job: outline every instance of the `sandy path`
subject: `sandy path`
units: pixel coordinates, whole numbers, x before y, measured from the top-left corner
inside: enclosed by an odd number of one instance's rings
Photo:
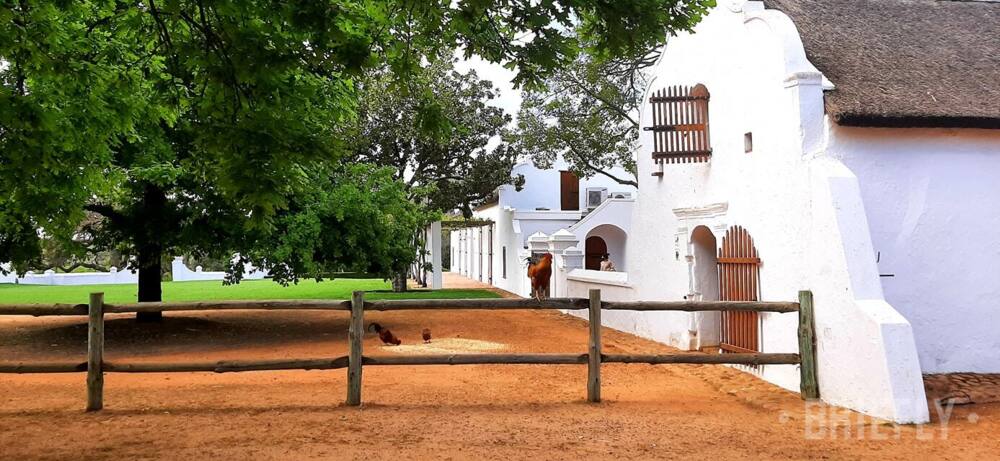
[[[715,366],[606,365],[603,370],[605,402],[595,405],[584,402],[586,366],[524,366],[482,366],[366,367],[362,409],[341,406],[346,394],[345,371],[262,372],[218,375],[205,373],[127,375],[110,373],[106,378],[105,411],[93,415],[82,412],[85,392],[84,375],[0,375],[0,459],[420,459],[525,458],[570,459],[720,457],[855,459],[864,456],[901,459],[954,458],[992,459],[1000,452],[1000,404],[955,407],[947,433],[934,424],[923,427],[902,427],[862,421],[858,416],[825,407],[807,409],[797,396],[730,368]],[[135,325],[127,317],[108,321],[108,360],[203,360],[340,356],[346,353],[346,313],[236,311],[206,314],[171,314],[162,326]],[[503,343],[512,352],[585,352],[587,328],[582,320],[547,311],[374,312],[367,319],[385,324],[411,345],[424,327],[431,327],[436,338],[459,338]],[[0,359],[11,361],[83,357],[86,333],[83,319],[0,318]],[[603,337],[608,352],[657,352],[670,348],[607,329]],[[365,343],[366,355],[394,353],[370,334]],[[809,419],[835,411],[834,418]]]

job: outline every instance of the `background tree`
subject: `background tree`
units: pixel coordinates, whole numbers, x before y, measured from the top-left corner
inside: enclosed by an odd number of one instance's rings
[[[309,173],[310,180],[318,186],[294,195],[286,208],[276,213],[273,231],[250,233],[242,246],[248,250],[235,259],[229,274],[235,277],[241,276],[243,263],[251,263],[259,267],[268,266],[274,280],[280,283],[294,282],[303,275],[319,278],[327,272],[365,272],[388,278],[407,269],[417,256],[412,241],[413,232],[437,218],[437,214],[426,210],[409,199],[406,184],[394,178],[395,172],[392,168],[363,164],[346,164],[333,167],[315,169]]]
[[[559,158],[563,158],[579,177],[589,177],[599,174],[625,185],[639,186],[633,152],[637,146],[639,131],[639,117],[643,94],[648,83],[648,70],[660,57],[659,47],[630,56],[625,55],[606,58],[588,53],[582,53],[570,64],[544,79],[544,83],[525,92],[516,127],[506,132],[504,137],[517,151],[528,154],[537,166],[548,169]],[[625,175],[611,171],[615,167],[622,167],[631,174]]]
[[[583,40],[611,56],[649,48],[661,39],[665,30],[689,28],[705,4],[670,0],[467,1],[341,0],[159,0],[155,1],[89,0],[62,2],[23,0],[0,3],[0,248],[0,260],[9,260],[19,271],[41,256],[41,236],[71,237],[88,212],[102,217],[94,242],[118,249],[139,273],[138,301],[160,301],[161,261],[166,254],[223,255],[237,251],[287,268],[290,275],[309,267],[267,245],[289,230],[294,201],[330,184],[316,179],[348,156],[341,136],[356,112],[355,78],[367,69],[386,67],[403,80],[416,71],[427,58],[457,48],[518,69],[518,83],[537,84],[548,72],[574,59]],[[422,127],[432,132],[445,121],[443,117],[427,116]],[[338,246],[331,246],[329,256],[312,260],[336,261]],[[366,230],[360,223],[344,223],[343,231]]]
[[[51,270],[67,273],[79,271],[94,271],[107,272],[112,267],[121,268],[124,262],[120,251],[113,248],[106,248],[95,241],[95,235],[100,234],[100,227],[103,221],[99,215],[89,213],[76,231],[67,239],[54,236],[43,236],[41,242],[42,252],[40,262],[31,268],[42,271]]]
[[[395,178],[407,184],[411,199],[419,201],[431,209],[443,212],[460,209],[468,216],[474,206],[492,195],[498,186],[512,182],[511,170],[517,160],[515,153],[504,144],[491,143],[512,120],[503,110],[490,104],[499,94],[490,81],[479,79],[475,71],[464,73],[456,71],[452,57],[445,56],[416,71],[403,86],[387,71],[375,72],[361,84],[359,114],[352,136],[355,158],[360,161],[394,168]]]

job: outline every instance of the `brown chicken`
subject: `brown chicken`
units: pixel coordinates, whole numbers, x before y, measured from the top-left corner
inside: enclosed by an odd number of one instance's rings
[[[531,280],[531,294],[540,301],[543,296],[548,298],[549,294],[549,288],[552,271],[551,267],[552,259],[552,254],[546,253],[539,257],[537,261],[530,262],[528,268],[528,275]]]
[[[430,343],[432,338],[431,334],[431,330],[428,328],[426,328],[422,330],[422,337],[423,339],[425,344]]]
[[[374,322],[369,325],[368,330],[373,331],[379,335],[380,340],[384,343],[388,345],[397,345],[397,346],[401,344],[401,340],[396,337],[391,331],[383,327],[379,324]]]

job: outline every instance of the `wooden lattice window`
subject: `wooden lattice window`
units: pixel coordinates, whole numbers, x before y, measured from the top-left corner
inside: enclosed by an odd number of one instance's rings
[[[704,85],[698,84],[692,87],[676,85],[658,90],[649,98],[652,105],[652,125],[643,129],[653,132],[654,139],[653,158],[658,164],[689,163],[707,162],[710,158],[712,151],[710,144],[708,114],[709,92]]]

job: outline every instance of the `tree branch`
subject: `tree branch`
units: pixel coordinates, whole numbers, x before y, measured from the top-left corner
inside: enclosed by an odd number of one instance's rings
[[[638,188],[638,182],[633,180],[622,179],[602,169],[596,167],[586,160],[585,156],[578,151],[569,140],[563,139],[571,153],[587,168],[594,172],[605,176],[622,185],[629,185]]]
[[[588,87],[582,82],[571,72],[565,72],[569,79],[573,81],[576,85],[578,87],[588,95],[593,98],[599,101],[611,110],[627,120],[635,127],[639,126],[638,122],[634,119],[620,107],[612,103],[601,96]]]
[[[88,204],[84,206],[84,210],[99,214],[108,219],[112,224],[120,226],[127,224],[129,220],[126,215],[114,209],[112,206],[103,204]]]

